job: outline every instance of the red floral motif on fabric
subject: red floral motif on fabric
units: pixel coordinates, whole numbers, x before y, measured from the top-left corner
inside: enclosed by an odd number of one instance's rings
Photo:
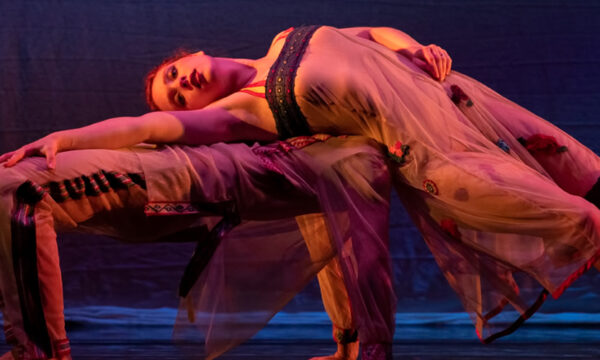
[[[458,227],[454,221],[454,220],[448,218],[446,219],[441,220],[440,225],[443,230],[452,237],[456,239],[460,239],[461,235],[458,229]]]
[[[460,87],[456,85],[452,85],[450,89],[452,94],[451,96],[451,100],[457,105],[461,104],[461,100],[467,102],[465,103],[467,107],[471,107],[474,103],[472,101]]]
[[[400,164],[404,164],[406,161],[406,156],[408,156],[410,148],[408,145],[404,145],[399,141],[397,141],[394,145],[388,146],[387,151],[388,149],[388,156],[394,161]]]
[[[566,146],[559,145],[555,137],[541,134],[535,134],[526,139],[522,138],[522,137],[518,139],[521,144],[531,153],[542,153],[548,155],[552,155],[564,152],[568,150]]]

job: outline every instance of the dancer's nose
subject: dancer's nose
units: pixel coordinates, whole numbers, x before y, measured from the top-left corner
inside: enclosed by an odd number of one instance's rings
[[[180,79],[180,87],[185,88],[183,89],[193,90],[193,86],[192,86],[187,78],[187,76],[182,76]]]

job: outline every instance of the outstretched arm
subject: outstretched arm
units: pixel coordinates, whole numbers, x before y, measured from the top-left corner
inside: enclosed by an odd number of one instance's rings
[[[132,146],[141,143],[173,143],[193,145],[211,144],[217,142],[230,142],[248,140],[276,140],[276,133],[266,127],[247,112],[227,110],[219,107],[212,107],[198,110],[159,112],[153,112],[137,117],[120,117],[112,118],[80,128],[55,132],[13,151],[0,156],[0,163],[5,162],[4,166],[9,167],[14,165],[25,157],[32,156],[45,156],[50,169],[54,168],[56,164],[55,154],[62,151],[82,149],[114,149]]]
[[[443,81],[451,71],[452,59],[444,49],[435,44],[423,45],[404,32],[390,27],[357,27],[353,28],[346,28],[341,30],[348,33],[371,40],[401,54],[409,59],[422,69],[430,74],[436,80]]]

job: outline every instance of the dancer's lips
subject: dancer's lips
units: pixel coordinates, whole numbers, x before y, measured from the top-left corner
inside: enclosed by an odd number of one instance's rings
[[[201,89],[206,83],[207,82],[203,74],[198,72],[194,69],[191,74],[190,77],[190,83],[195,87],[199,89]]]

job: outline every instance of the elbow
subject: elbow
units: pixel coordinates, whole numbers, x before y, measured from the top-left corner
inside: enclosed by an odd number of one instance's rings
[[[373,27],[369,29],[370,36],[374,38],[376,37],[389,36],[390,33],[398,32],[398,30],[390,27]]]
[[[136,132],[139,136],[140,142],[156,143],[159,142],[156,135],[161,133],[155,130],[157,124],[156,118],[153,113],[149,113],[133,118],[133,124],[136,128]]]
[[[185,138],[185,127],[181,120],[174,115],[167,112],[162,112],[158,111],[145,114],[136,118],[140,136],[144,139],[140,142],[145,142],[158,144],[163,143],[179,143]]]

